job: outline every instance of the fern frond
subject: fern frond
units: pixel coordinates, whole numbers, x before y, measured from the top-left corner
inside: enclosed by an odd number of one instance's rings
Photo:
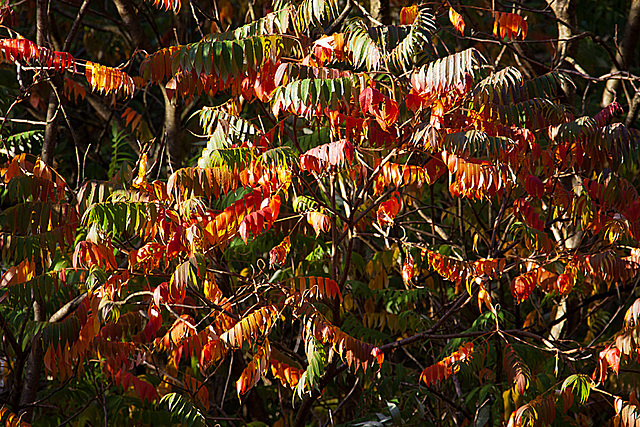
[[[413,65],[415,56],[424,50],[424,46],[430,42],[430,36],[436,29],[434,17],[427,9],[425,5],[420,5],[418,15],[410,27],[410,31],[391,51],[388,56],[390,65],[395,69],[396,73],[400,74],[407,71]],[[393,42],[388,44],[393,47]]]
[[[504,351],[503,365],[509,382],[513,384],[514,389],[517,389],[519,395],[523,395],[528,388],[531,380],[531,373],[529,369],[517,352],[512,347],[510,344],[506,344]]]
[[[229,348],[243,348],[243,344],[252,345],[265,338],[280,313],[274,304],[257,309],[246,316],[231,328],[220,336],[220,340],[224,342]]]
[[[478,65],[486,61],[476,49],[472,48],[456,53],[437,60],[419,68],[412,73],[411,80],[412,90],[418,93],[428,93],[432,92],[441,93],[447,92],[451,90],[457,85],[463,83],[467,74],[473,75]]]
[[[119,201],[117,202],[111,202],[97,203],[93,205],[87,210],[83,216],[82,223],[86,225],[94,225],[103,232],[115,236],[120,236],[124,235],[145,237],[149,237],[154,231],[155,224],[157,220],[157,206],[152,203]]]
[[[252,138],[261,133],[261,132],[253,123],[238,116],[228,113],[217,107],[204,107],[199,113],[200,124],[207,135],[211,136],[219,126],[223,126],[225,132],[230,133],[240,140],[246,140]]]
[[[557,97],[562,83],[566,78],[563,74],[554,71],[535,78],[530,80],[525,81],[519,70],[514,67],[506,67],[506,68],[492,74],[481,81],[474,88],[473,93],[474,99],[473,101],[474,109],[480,109],[482,105],[489,103],[499,105],[506,105],[524,102],[534,98],[543,99],[552,99]]]
[[[285,85],[295,80],[310,79],[321,79],[321,80],[342,78],[355,76],[353,72],[346,70],[339,70],[334,68],[307,66],[296,63],[287,62],[280,64],[275,74],[274,83],[276,86]],[[367,78],[365,75],[358,75],[362,79]]]
[[[491,159],[495,159],[514,145],[514,141],[509,138],[496,136],[497,137],[489,136],[483,131],[469,130],[471,131],[451,133],[446,135],[442,142],[442,147],[437,147],[460,156],[467,155],[471,157],[478,158],[487,157]]]
[[[353,18],[350,22],[345,30],[346,36],[345,47],[345,52],[348,54],[353,65],[356,70],[360,70],[364,67],[368,71],[377,71],[381,68],[385,54],[378,44],[375,38],[371,35],[367,26],[364,20],[360,18]]]
[[[44,260],[48,260],[55,250],[57,244],[61,249],[73,245],[75,231],[79,223],[78,216],[75,207],[65,203],[35,202],[16,203],[0,213],[0,246],[4,260],[13,259],[20,260],[31,259],[35,253],[41,254]]]
[[[277,118],[281,111],[286,111],[303,116],[308,119],[312,117],[321,115],[326,108],[337,110],[341,107],[345,107],[359,98],[361,88],[359,80],[354,77],[345,77],[334,79],[310,79],[296,80],[284,86],[280,86],[274,91],[272,99],[272,111]]]
[[[261,35],[248,37],[241,40],[228,40],[206,39],[195,43],[162,49],[146,57],[141,64],[140,73],[145,81],[166,82],[178,73],[189,74],[193,73],[197,76],[215,76],[223,81],[245,75],[248,71],[257,71],[267,62],[274,62],[283,55],[291,51],[294,45],[293,40],[277,35]]]
[[[321,26],[326,25],[337,16],[338,2],[337,0],[303,0],[299,6],[296,13],[296,24],[299,31],[303,32],[307,31],[314,26],[320,25]]]

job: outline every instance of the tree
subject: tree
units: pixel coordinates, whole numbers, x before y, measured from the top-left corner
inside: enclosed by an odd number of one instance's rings
[[[601,423],[613,417],[618,425],[635,425],[639,406],[633,386],[637,374],[640,301],[638,294],[640,203],[637,192],[638,132],[618,118],[633,105],[615,102],[593,115],[578,115],[575,104],[583,84],[620,77],[630,84],[635,80],[624,72],[593,79],[580,67],[579,49],[562,35],[581,36],[608,47],[598,36],[581,32],[559,14],[563,2],[556,3],[559,57],[539,60],[526,41],[533,21],[550,15],[521,7],[497,10],[460,4],[410,5],[388,9],[381,24],[359,2],[331,0],[278,1],[263,11],[256,2],[234,12],[251,16],[248,24],[236,26],[231,4],[214,2],[211,12],[196,2],[154,2],[164,12],[123,0],[105,6],[83,2],[71,20],[57,21],[48,11],[69,15],[69,7],[38,0],[37,43],[20,37],[9,23],[18,9],[3,3],[2,15],[9,37],[0,40],[1,71],[17,84],[3,87],[2,150],[8,159],[2,169],[0,317],[0,418],[8,424],[244,424],[250,421],[289,426],[306,424],[525,425]],[[90,46],[93,27],[117,34],[107,50]],[[83,49],[72,50],[84,17],[101,14],[84,25]],[[105,66],[125,58],[125,67]],[[210,23],[212,33],[199,36]]]

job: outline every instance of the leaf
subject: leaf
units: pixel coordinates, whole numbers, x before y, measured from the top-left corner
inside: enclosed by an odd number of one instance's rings
[[[245,216],[238,227],[238,234],[247,245],[248,239],[248,231],[251,231],[255,237],[262,231],[268,231],[271,227],[278,216],[280,207],[280,197],[277,194],[270,199],[264,199],[261,205],[264,207]]]
[[[400,12],[400,21],[401,25],[411,25],[415,20],[419,13],[419,9],[417,5],[407,7],[403,7]]]
[[[512,412],[508,422],[507,427],[513,427],[527,425],[537,426],[538,425],[551,425],[555,419],[556,412],[554,396],[539,396],[529,402],[519,407],[516,411]]]
[[[472,354],[474,350],[473,342],[469,342],[464,345],[459,347],[459,349],[435,364],[427,367],[421,373],[419,381],[424,383],[428,386],[448,378],[453,373],[458,371],[460,363],[465,362],[472,358]]]
[[[133,97],[136,87],[133,79],[126,73],[120,70],[97,64],[87,61],[85,67],[85,74],[87,81],[93,90],[106,95],[113,93],[123,94],[127,97]]]
[[[615,101],[614,101],[594,116],[593,119],[597,127],[602,128],[607,125],[608,125],[610,121],[614,116],[623,112],[623,109],[621,105]]]
[[[184,397],[176,393],[167,393],[160,401],[161,406],[166,403],[171,416],[183,424],[190,425],[206,425],[205,416]]]
[[[45,67],[53,68],[56,72],[61,73],[68,70],[74,73],[76,72],[76,66],[75,59],[68,52],[63,52],[53,51],[45,47],[41,47],[30,41],[23,38],[17,39],[4,39],[0,40],[0,51],[3,51],[6,57],[12,61],[20,61],[37,66],[36,62]]]
[[[35,276],[36,265],[32,259],[25,259],[16,266],[10,266],[0,279],[0,289],[2,289],[13,285],[22,284],[31,281]]]
[[[373,115],[383,131],[386,131],[388,126],[392,125],[398,120],[399,111],[397,102],[390,98],[384,95],[379,91],[370,87],[365,89],[360,93],[359,98],[360,107],[363,113]]]
[[[506,171],[504,166],[498,167],[486,161],[471,159],[465,159],[453,154],[447,154],[445,150],[443,153],[443,160],[447,166],[450,173],[455,175],[448,189],[453,196],[460,196],[481,199],[503,194],[508,187],[509,183],[506,178]]]
[[[326,109],[338,110],[348,108],[358,96],[362,84],[356,76],[348,75],[344,77],[330,78],[309,78],[293,81],[275,88],[271,96],[272,112],[277,117],[284,111],[304,117],[309,120],[314,117],[320,117]]]
[[[504,349],[503,365],[508,379],[513,385],[514,390],[516,390],[519,395],[523,395],[529,387],[531,380],[531,372],[518,353],[516,353],[511,344],[507,343]]]
[[[156,8],[159,9],[164,8],[165,11],[168,11],[171,7],[175,13],[179,13],[181,6],[181,1],[179,0],[147,0],[152,3],[153,3]]]
[[[209,395],[208,388],[200,381],[188,374],[186,372],[183,377],[183,382],[187,390],[202,407],[208,412],[209,406]]]
[[[544,222],[541,221],[537,212],[535,212],[529,202],[523,199],[517,199],[513,205],[513,210],[514,214],[521,218],[526,224],[535,229],[540,231],[544,231],[545,226]]]
[[[156,389],[153,385],[146,381],[142,380],[128,372],[124,370],[120,370],[113,377],[115,384],[122,387],[126,390],[133,387],[134,392],[139,396],[141,400],[145,400],[152,402],[159,399]]]
[[[283,264],[285,261],[291,247],[290,236],[286,236],[281,243],[274,247],[270,250],[269,255],[270,260],[269,263],[269,267],[272,268],[274,264]]]
[[[326,320],[322,314],[317,311],[312,311],[305,321],[307,338],[306,336],[307,346],[313,342],[313,338],[324,344],[329,342],[333,344],[335,349],[341,356],[350,369],[357,371],[361,366],[365,373],[370,366],[372,367],[375,360],[381,366],[384,360],[384,355],[380,349],[375,346],[352,337]],[[312,309],[308,305],[307,309]]]
[[[457,85],[467,84],[479,64],[486,61],[476,49],[472,48],[439,59],[415,70],[411,74],[411,82],[412,92],[419,94],[431,94],[435,95],[451,91],[455,89]]]
[[[433,158],[424,167],[405,164],[398,164],[390,162],[383,164],[380,170],[380,174],[377,179],[375,193],[380,195],[386,186],[393,185],[397,188],[407,185],[415,184],[417,187],[421,187],[424,183],[430,185],[438,179],[446,170],[443,163],[438,159]]]
[[[249,362],[236,383],[238,398],[256,385],[260,378],[266,374],[270,365],[271,355],[271,348],[267,339],[264,345],[260,346],[259,348],[255,353],[251,361]]]
[[[494,24],[493,33],[496,37],[505,38],[510,41],[515,39],[519,34],[523,41],[526,37],[528,28],[527,21],[519,15],[505,12],[494,12]]]
[[[317,238],[321,232],[328,232],[331,226],[330,218],[326,215],[320,212],[307,212],[307,221],[313,228],[316,233]]]
[[[621,352],[619,348],[609,345],[599,353],[597,365],[592,376],[593,379],[600,383],[605,382],[608,368],[611,368],[617,375],[619,371]],[[581,403],[585,403],[581,401]]]
[[[308,298],[321,299],[338,299],[341,303],[343,299],[337,283],[333,280],[329,278],[312,276],[308,277],[298,277],[291,279],[292,283],[292,290],[297,289],[305,302]]]
[[[7,406],[3,405],[0,408],[0,423],[2,423],[7,427],[30,427],[29,423],[21,421],[20,417],[11,412]]]
[[[245,342],[250,344],[255,343],[266,336],[280,313],[274,305],[269,305],[258,309],[243,318],[230,329],[220,336],[220,340],[226,344],[230,348],[242,348]]]
[[[393,220],[400,210],[402,206],[402,200],[400,195],[397,191],[392,193],[390,197],[387,201],[381,203],[378,208],[377,213],[377,221],[380,226],[389,226],[393,224]]]
[[[80,100],[84,99],[86,95],[86,91],[84,87],[71,78],[65,77],[64,82],[64,94],[67,100],[77,103],[79,99]]]
[[[339,167],[343,167],[351,163],[354,157],[354,148],[350,141],[345,139],[321,145],[311,149],[300,156],[300,170],[318,173],[325,171],[334,171]]]
[[[277,218],[280,203],[279,196],[270,197],[271,193],[268,187],[263,187],[259,189],[255,189],[226,209],[206,222],[204,233],[207,242],[212,246],[220,246],[224,247],[236,234],[240,234],[245,239],[249,230],[255,234],[265,226],[265,218],[268,226]],[[251,216],[252,212],[256,214]]]
[[[512,280],[511,285],[511,291],[517,303],[519,304],[528,298],[532,292],[536,285],[537,274],[537,270],[533,270],[521,275],[516,277]]]
[[[450,7],[449,10],[449,19],[452,24],[461,35],[464,35],[465,23],[461,15],[452,8],[454,7]]]
[[[616,414],[613,420],[614,426],[627,427],[633,427],[637,426],[640,419],[640,408],[637,404],[633,404],[630,402],[625,402],[619,398],[615,398],[615,406]]]
[[[569,387],[571,387],[574,396],[578,396],[580,404],[584,405],[587,401],[590,393],[591,387],[591,381],[587,375],[579,374],[574,374],[565,379],[560,390],[563,391]]]
[[[634,301],[634,302],[629,308],[625,314],[624,318],[625,324],[625,329],[631,329],[636,326],[640,324],[639,320],[640,318],[640,297]]]
[[[403,265],[402,270],[402,277],[405,284],[409,284],[411,281],[414,275],[414,264],[415,260],[411,254],[408,254]]]
[[[289,386],[290,388],[295,389],[300,379],[305,371],[296,367],[288,365],[283,362],[277,360],[272,356],[270,362],[272,375],[280,380],[282,384]]]

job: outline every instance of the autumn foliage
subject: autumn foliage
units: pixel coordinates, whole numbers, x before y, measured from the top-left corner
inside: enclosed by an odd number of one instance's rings
[[[245,11],[251,22],[237,22],[231,2],[216,2],[214,11],[196,1],[144,0],[136,10],[155,19],[148,32],[167,31],[149,46],[137,37],[126,0],[116,0],[112,6],[135,49],[113,49],[96,56],[87,31],[86,49],[54,49],[31,41],[9,27],[10,6],[0,1],[4,32],[0,41],[1,70],[18,82],[9,105],[1,120],[0,218],[0,420],[11,426],[60,424],[239,425],[255,421],[277,426],[330,425],[584,425],[614,418],[616,425],[637,425],[639,404],[633,388],[640,357],[638,146],[638,130],[619,121],[624,108],[618,103],[581,114],[567,103],[572,74],[558,69],[523,68],[518,56],[540,12],[518,7],[497,10],[461,4],[393,4],[392,24],[382,24],[355,1],[322,0],[255,2]],[[26,144],[48,144],[53,136],[57,148],[49,164]],[[47,121],[16,118],[11,111],[48,117]],[[182,32],[185,18],[202,34]],[[48,97],[55,119],[40,110]],[[50,133],[53,121],[68,133]],[[126,56],[118,66],[112,59],[115,54]]]

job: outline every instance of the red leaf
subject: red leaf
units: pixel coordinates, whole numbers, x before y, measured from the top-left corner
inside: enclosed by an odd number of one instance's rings
[[[387,127],[391,125],[397,121],[399,110],[397,102],[388,97],[385,96],[376,89],[369,87],[361,92],[359,98],[360,106],[363,112],[364,113],[373,115],[383,131],[387,131]]]
[[[540,220],[539,216],[533,209],[530,205],[529,202],[523,199],[518,199],[514,202],[513,209],[515,214],[519,216],[530,226],[540,231],[544,231],[545,224]]]
[[[536,278],[537,276],[536,271],[531,271],[524,274],[513,279],[511,286],[511,291],[518,304],[519,304],[528,298],[536,285]]]
[[[540,199],[544,196],[545,192],[545,188],[543,183],[538,177],[534,175],[528,174],[525,179],[525,189],[529,195],[536,199]]]
[[[402,205],[401,195],[396,191],[390,197],[388,201],[382,202],[378,208],[377,213],[377,220],[380,226],[387,226],[392,224],[395,217],[399,211]]]
[[[338,141],[321,145],[311,149],[301,155],[300,160],[301,170],[319,173],[327,169],[333,170],[337,167],[341,167],[352,162],[354,155],[354,148],[350,141],[343,139]]]

